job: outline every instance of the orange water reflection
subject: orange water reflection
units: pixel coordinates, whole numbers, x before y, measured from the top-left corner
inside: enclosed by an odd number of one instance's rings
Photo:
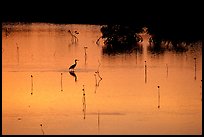
[[[3,134],[104,134],[202,134],[202,106],[201,95],[202,89],[201,85],[202,65],[202,47],[190,50],[186,53],[179,53],[167,52],[162,55],[156,55],[150,54],[145,50],[141,53],[124,54],[120,55],[110,56],[102,54],[101,45],[97,45],[96,41],[101,35],[100,30],[100,26],[90,25],[68,25],[34,24],[24,25],[3,25],[3,27],[10,27],[14,30],[8,36],[2,31],[2,104],[2,130]],[[72,76],[68,70],[69,66],[74,63],[74,59],[79,59],[75,72]],[[78,41],[74,43],[68,30],[80,32],[77,35]],[[146,64],[147,81],[145,83],[145,60]],[[196,59],[196,73],[194,67],[194,56]],[[144,40],[143,47],[147,46],[147,40]],[[160,98],[157,97],[160,92]],[[86,48],[86,55],[84,46]],[[196,74],[196,80],[194,78]]]

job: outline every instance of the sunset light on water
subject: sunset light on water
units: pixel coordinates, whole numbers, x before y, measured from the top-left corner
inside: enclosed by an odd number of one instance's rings
[[[145,135],[160,134],[189,134],[198,135],[202,134],[202,42],[195,43],[185,52],[166,51],[163,53],[152,53],[147,49],[150,45],[149,40],[150,36],[142,33],[143,41],[139,43],[142,49],[135,52],[110,55],[102,53],[104,42],[103,38],[96,42],[102,35],[100,25],[68,24],[34,23],[27,24],[19,23],[14,24],[2,24],[2,134],[9,135],[17,134],[22,135],[29,134],[33,135],[88,134],[141,134]],[[75,63],[75,59],[78,60],[73,72],[70,72],[69,67]]]

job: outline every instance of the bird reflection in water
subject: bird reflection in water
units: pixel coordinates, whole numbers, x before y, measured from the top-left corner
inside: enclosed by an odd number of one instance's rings
[[[83,110],[82,108],[83,114],[83,119],[85,119],[86,113],[86,104],[85,93],[85,89],[83,84],[83,90],[82,88],[83,94],[82,100],[83,106]]]
[[[75,78],[75,82],[77,82],[77,76],[74,71],[69,71],[70,75],[74,77]]]

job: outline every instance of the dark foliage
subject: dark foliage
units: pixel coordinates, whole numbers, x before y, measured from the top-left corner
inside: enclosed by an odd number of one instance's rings
[[[110,54],[111,53],[121,53],[125,52],[129,53],[135,50],[137,47],[138,46],[137,43],[138,42],[142,40],[142,38],[137,35],[136,32],[141,32],[142,30],[142,28],[138,29],[131,26],[125,25],[104,25],[101,29],[102,34],[103,34],[102,38],[105,40],[104,44],[107,45],[103,48],[103,52],[106,53]]]
[[[147,49],[152,53],[162,53],[166,50],[172,50],[178,52],[184,52],[188,50],[188,45],[190,45],[199,41],[202,40],[201,27],[202,26],[198,23],[191,23],[191,25],[185,25],[185,22],[188,22],[187,18],[180,20],[177,19],[173,20],[175,18],[160,18],[157,20],[151,20],[151,22],[143,24],[144,25],[148,28],[147,31],[151,36],[150,40],[150,44],[151,46]],[[108,53],[109,54],[117,52],[121,53],[125,52],[129,52],[135,50],[136,47],[137,49],[137,42],[143,40],[137,34],[141,32],[143,26],[139,24],[140,25],[136,24],[135,26],[131,25],[106,25],[102,27],[101,31],[103,35],[102,37],[105,41],[105,48],[103,49],[104,53]]]

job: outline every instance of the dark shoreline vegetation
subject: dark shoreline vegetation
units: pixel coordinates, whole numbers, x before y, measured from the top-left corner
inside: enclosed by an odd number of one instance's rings
[[[50,16],[46,18],[41,16],[23,17],[25,16],[10,16],[4,18],[2,23],[34,23],[32,22],[40,23],[44,23],[67,24],[85,24],[102,25],[101,29],[102,37],[101,37],[104,41],[105,46],[103,48],[103,53],[106,54],[113,55],[119,53],[129,53],[137,51],[142,51],[142,47],[139,43],[144,40],[139,34],[143,32],[143,28],[146,28],[146,32],[150,35],[148,50],[151,53],[162,53],[167,50],[170,51],[183,52],[188,51],[189,47],[198,42],[202,42],[202,32],[201,30],[202,26],[202,22],[195,16],[178,16],[171,17],[173,16],[152,16],[140,17],[136,20],[135,18],[132,22],[130,18],[123,18],[127,20],[122,23],[120,18],[114,18],[114,21],[109,21],[110,17],[97,20],[92,19],[83,17],[84,18],[74,18],[62,17]]]
[[[202,42],[202,38],[194,30],[190,30],[190,28],[189,27],[187,31],[185,30],[181,30],[183,29],[181,26],[179,27],[174,26],[173,28],[169,28],[168,26],[163,26],[159,27],[151,26],[145,27],[147,26],[143,26],[147,29],[146,32],[147,34],[151,35],[149,42],[148,51],[150,51],[150,53],[164,53],[162,52],[169,50],[167,51],[183,52],[188,51],[189,47],[192,47],[194,43]],[[102,38],[105,39],[105,46],[103,49],[103,53],[111,54],[124,53],[129,53],[137,51],[141,51],[142,46],[138,43],[144,40],[142,38],[139,34],[143,32],[143,29],[141,25],[135,26],[137,27],[133,26],[127,25],[129,26],[119,25],[104,25],[101,29],[102,34],[103,34]]]

